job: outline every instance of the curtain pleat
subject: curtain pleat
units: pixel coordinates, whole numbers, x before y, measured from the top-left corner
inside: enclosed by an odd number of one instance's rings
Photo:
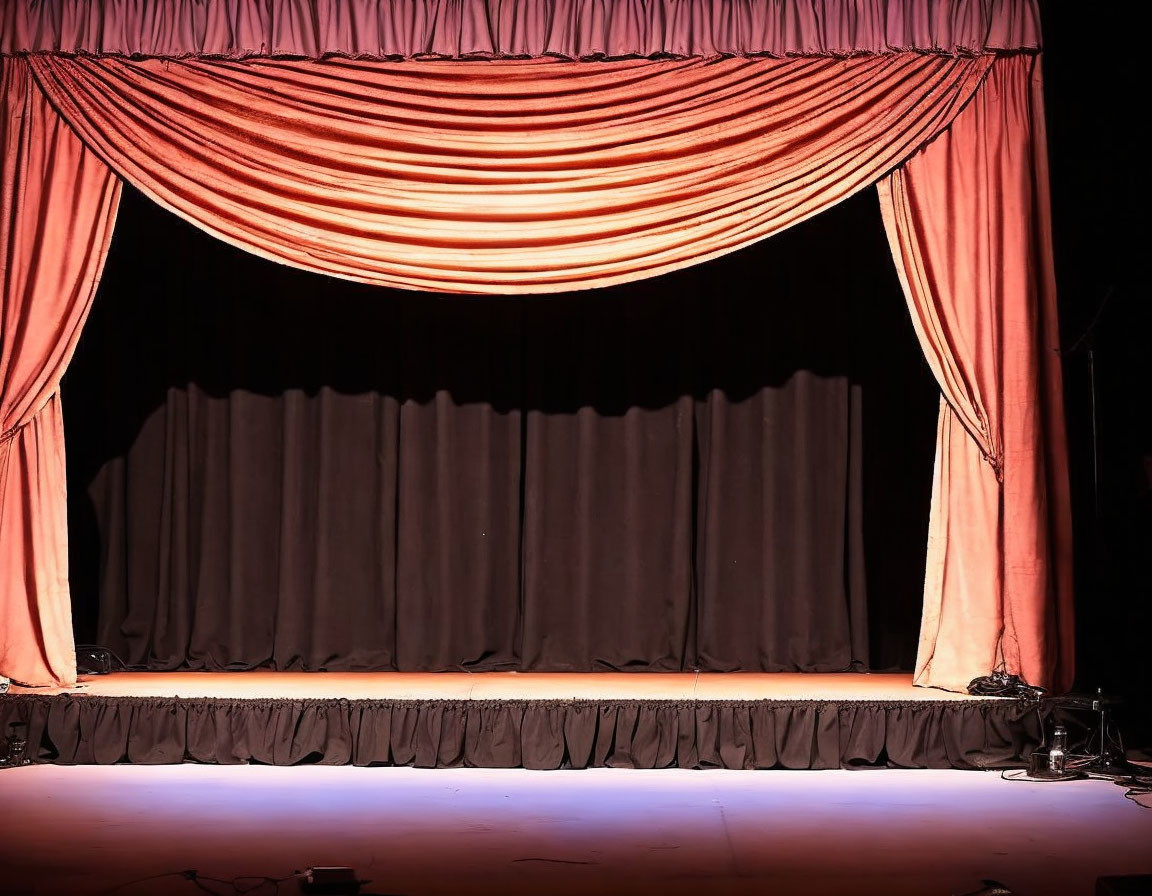
[[[867,664],[867,625],[853,632],[851,604],[865,605],[862,587],[848,588],[848,550],[831,554],[811,550],[811,545],[824,541],[816,531],[827,526],[842,534],[847,532],[851,386],[842,378],[829,385],[807,371],[798,373],[785,389],[761,392],[752,399],[760,413],[748,415],[721,394],[712,394],[701,409],[701,602],[699,628],[700,667],[719,670],[762,669],[769,671],[836,671]],[[733,457],[749,458],[747,464],[731,463]]]
[[[539,293],[601,286],[654,276],[733,251],[816,214],[873,183],[945,127],[982,80],[994,57],[939,57],[909,53],[880,57],[605,62],[587,66],[546,61],[373,63],[345,61],[190,61],[31,56],[26,59],[59,113],[113,169],[156,201],[216,236],[254,253],[316,272],[388,286],[463,293]]]
[[[1025,56],[1001,59],[971,104],[940,137],[879,185],[886,227],[918,336],[943,393],[929,539],[923,624],[916,683],[960,690],[973,678],[1000,667],[1035,684],[1066,689],[1071,683],[1071,529],[1052,253],[1049,225],[1043,108],[1037,60]]]
[[[744,271],[745,281],[762,283],[764,302],[743,307],[718,288],[697,328],[709,366],[705,379],[725,386],[706,390],[695,408],[699,456],[697,571],[699,582],[698,638],[700,668],[722,671],[743,669],[830,671],[869,666],[868,623],[860,499],[862,488],[860,366],[852,359],[861,351],[852,322],[871,298],[859,280],[874,269],[861,254],[874,246],[860,231],[847,241],[830,229],[847,223],[847,216],[830,221],[820,217],[806,225],[806,240],[790,243],[797,262]],[[809,293],[824,297],[819,315],[793,302],[773,299]],[[840,261],[837,266],[815,270],[822,252],[834,246]],[[832,550],[827,531],[834,531],[844,550]]]
[[[244,658],[248,667],[273,660],[278,667],[312,669],[334,666],[353,670],[387,667],[395,661],[396,429],[400,408],[393,397],[349,395],[332,386],[323,386],[311,393],[297,387],[285,395],[266,395],[261,400],[281,427],[282,463],[269,485],[268,503],[257,508],[261,525],[278,524],[279,537],[259,541],[260,549],[268,554],[265,570],[276,570],[274,577],[266,573],[258,596],[249,594],[254,610],[274,622],[274,633]],[[244,445],[256,462],[269,436],[256,432]],[[363,635],[354,645],[347,644],[344,633],[350,627]],[[238,554],[247,552],[252,540],[232,538]],[[234,413],[244,409],[235,394],[225,397]],[[214,663],[201,655],[197,664],[211,667]],[[209,590],[203,599],[213,601],[216,595]],[[182,661],[177,653],[171,663]]]
[[[752,0],[348,0],[166,0],[162,3],[133,0],[44,0],[38,3],[9,3],[0,12],[0,53],[51,52],[144,56],[350,56],[363,57],[560,56],[570,58],[641,56],[790,55],[884,53],[905,50],[962,54],[1039,48],[1040,26],[1035,0]]]
[[[579,671],[639,668],[676,671],[694,662],[688,636],[693,602],[693,351],[689,308],[680,284],[650,281],[603,296],[564,300],[538,315],[525,343],[529,411],[525,426],[523,653],[526,666]]]
[[[64,442],[58,387],[92,300],[113,227],[121,185],[51,109],[22,61],[0,58],[0,273],[3,303],[0,312],[0,674],[32,685],[69,684],[76,680],[69,600]]]
[[[403,669],[499,669],[518,665],[521,448],[519,308],[513,303],[484,308],[459,301],[440,301],[421,314],[403,315],[400,357],[403,397],[398,421],[397,579],[397,667]]]

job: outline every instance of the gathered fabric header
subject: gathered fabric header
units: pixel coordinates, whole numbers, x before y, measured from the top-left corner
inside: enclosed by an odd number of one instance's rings
[[[909,51],[955,55],[1039,50],[1040,28],[1036,0],[569,0],[163,0],[43,0],[37,3],[9,3],[0,8],[0,54],[51,53],[180,58],[190,56],[244,58],[253,56],[395,58],[531,57],[552,56],[568,59],[640,57],[788,56],[884,54]]]

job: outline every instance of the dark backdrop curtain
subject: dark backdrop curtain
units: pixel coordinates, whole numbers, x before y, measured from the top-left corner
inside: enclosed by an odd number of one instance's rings
[[[911,666],[916,644],[937,393],[912,335],[871,192],[743,252],[671,275],[620,287],[548,297],[455,299],[371,288],[280,267],[216,242],[128,191],[94,310],[67,378],[73,597],[79,638],[107,644],[129,663],[158,668],[658,670],[822,670]]]

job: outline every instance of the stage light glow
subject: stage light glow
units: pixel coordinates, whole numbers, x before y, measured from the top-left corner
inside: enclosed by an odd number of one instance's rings
[[[1006,783],[996,774],[952,771],[800,772],[583,771],[360,769],[352,767],[183,766],[36,767],[4,776],[4,815],[0,817],[0,859],[30,880],[35,869],[53,868],[50,885],[36,894],[98,892],[113,884],[186,867],[223,880],[242,874],[282,877],[309,866],[349,866],[383,892],[430,894],[643,893],[655,883],[669,894],[778,892],[888,894],[972,892],[986,876],[1010,883],[1017,892],[1042,892],[1050,896],[1090,891],[1096,874],[1135,872],[1152,865],[1152,815],[1124,801],[1122,790],[1103,780],[1058,785]],[[120,896],[188,894],[187,881],[174,880],[163,889],[126,889]]]

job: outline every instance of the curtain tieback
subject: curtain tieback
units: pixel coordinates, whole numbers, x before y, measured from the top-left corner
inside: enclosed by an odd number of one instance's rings
[[[13,425],[0,433],[0,446],[10,442],[30,423],[37,418],[57,395],[58,383],[57,387],[48,393],[39,404],[35,412],[29,415],[24,420]]]
[[[984,459],[992,468],[999,483],[1003,484],[1003,461],[1002,452],[998,450],[994,453],[987,453],[982,450],[981,452]]]

